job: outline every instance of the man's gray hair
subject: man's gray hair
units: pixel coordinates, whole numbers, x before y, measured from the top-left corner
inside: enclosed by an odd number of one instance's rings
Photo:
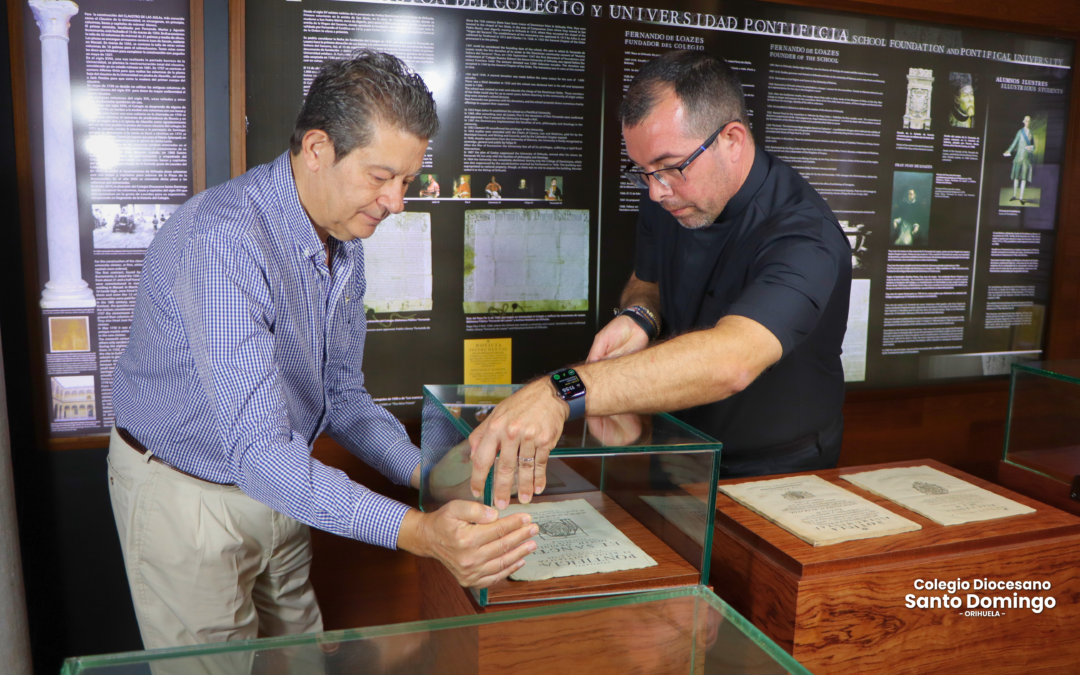
[[[422,139],[430,139],[438,133],[439,125],[434,98],[420,76],[412,71],[399,59],[393,55],[366,50],[353,52],[351,59],[329,61],[324,64],[311,86],[296,121],[290,143],[290,152],[295,155],[301,152],[304,135],[315,128],[328,134],[335,151],[335,160],[339,161],[354,149],[370,144],[378,123],[387,124]]]
[[[724,60],[702,51],[675,50],[668,52],[645,64],[634,78],[618,109],[619,120],[624,127],[635,127],[649,116],[661,95],[668,89],[673,89],[687,112],[686,132],[706,138],[724,123],[738,120],[749,129],[749,117],[740,80]]]

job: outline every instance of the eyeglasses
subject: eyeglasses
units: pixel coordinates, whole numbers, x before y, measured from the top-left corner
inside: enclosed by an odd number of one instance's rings
[[[653,177],[663,186],[669,188],[676,184],[685,182],[686,178],[684,174],[685,169],[712,144],[727,126],[740,120],[733,120],[726,123],[704,141],[705,142],[679,166],[666,168],[650,172],[645,171],[630,163],[624,171],[624,175],[633,186],[640,189],[649,189],[649,176]]]

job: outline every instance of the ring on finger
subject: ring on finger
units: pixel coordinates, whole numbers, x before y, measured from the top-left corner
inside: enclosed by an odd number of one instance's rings
[[[520,457],[518,460],[520,464],[530,464],[534,462],[534,458],[532,457]]]

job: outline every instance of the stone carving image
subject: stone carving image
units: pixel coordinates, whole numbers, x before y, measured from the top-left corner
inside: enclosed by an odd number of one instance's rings
[[[906,103],[906,108],[903,120],[904,128],[916,130],[929,130],[931,126],[930,103],[934,79],[932,70],[917,68],[909,68]]]

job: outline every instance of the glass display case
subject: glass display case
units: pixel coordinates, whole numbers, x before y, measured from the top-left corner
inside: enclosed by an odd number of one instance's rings
[[[548,461],[546,490],[533,498],[530,512],[541,531],[535,538],[538,546],[522,571],[488,589],[472,591],[478,606],[627,593],[708,583],[708,576],[721,444],[667,414],[589,418],[568,422]],[[453,499],[475,500],[470,489],[471,455],[468,437],[499,402],[517,390],[518,385],[429,385],[424,388],[422,431],[422,466],[421,509],[432,512]],[[493,506],[493,467],[480,500]],[[611,531],[603,520],[625,539],[599,533]],[[539,579],[548,571],[557,576]]]
[[[1070,499],[1080,501],[1080,399],[1080,360],[1064,360],[1013,364],[1004,453],[1004,463],[1034,473],[1059,485],[1067,486]],[[1052,504],[1042,495],[1029,495]]]
[[[593,599],[489,614],[283,638],[272,638],[133,653],[67,659],[61,675],[197,675],[302,674],[306,675],[420,673],[447,675],[585,673],[603,674],[646,673],[661,675],[810,674],[806,669],[704,586],[693,586],[680,589]]]

